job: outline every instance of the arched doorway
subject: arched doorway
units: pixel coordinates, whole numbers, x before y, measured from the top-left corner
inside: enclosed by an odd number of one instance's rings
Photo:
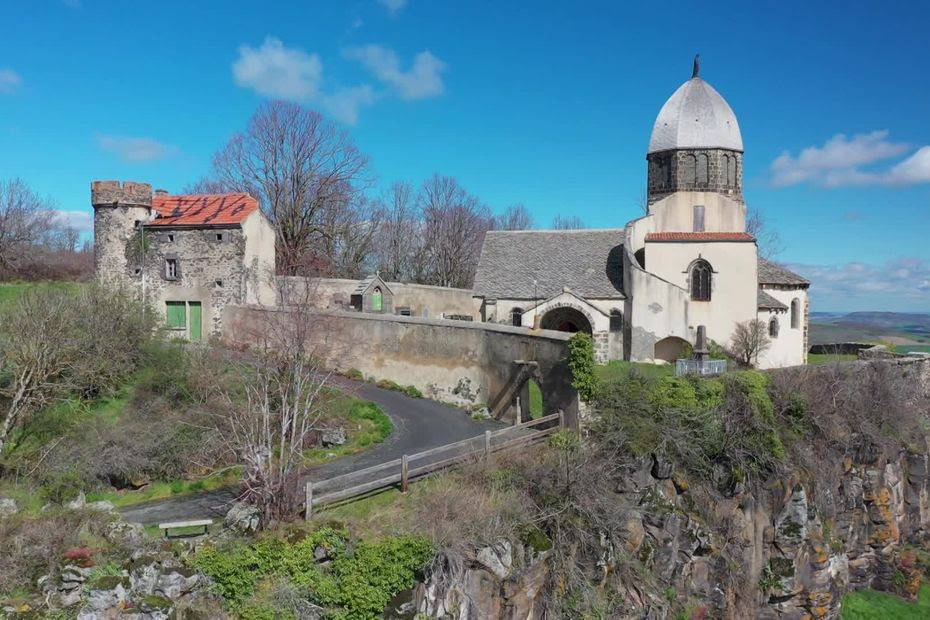
[[[571,307],[563,306],[550,309],[542,316],[540,324],[542,329],[548,329],[573,333],[578,332],[584,332],[590,335],[592,332],[592,325],[583,312]]]
[[[659,360],[663,360],[673,364],[678,359],[682,358],[686,347],[689,343],[682,338],[674,337],[668,337],[656,342],[655,346],[654,359]]]

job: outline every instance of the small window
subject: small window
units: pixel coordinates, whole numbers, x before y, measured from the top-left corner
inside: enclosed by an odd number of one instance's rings
[[[224,234],[222,233],[216,233],[215,236],[215,241],[220,242],[224,241]]]
[[[800,326],[800,301],[796,298],[791,301],[790,310],[790,324],[792,329],[798,329]]]
[[[705,207],[702,205],[694,205],[693,210],[693,232],[705,232]]]
[[[175,235],[170,233],[165,235],[164,236],[164,241],[167,243],[174,243],[175,239]]]
[[[165,266],[165,278],[169,280],[176,280],[180,278],[180,273],[178,259],[174,258],[166,259]]]
[[[135,220],[134,223],[134,228],[139,228],[141,225],[141,220]]]
[[[215,280],[215,288],[217,288],[218,289],[223,287],[223,280],[219,279]]]
[[[612,332],[621,332],[623,327],[623,320],[622,311],[615,309],[610,312],[610,316],[609,329]]]
[[[769,322],[768,334],[770,338],[774,339],[778,337],[779,329],[779,323],[777,317],[773,316]]]
[[[511,313],[511,324],[518,327],[522,326],[522,316],[523,312],[522,308],[512,308]]]
[[[402,307],[397,310],[398,315],[403,316],[412,316],[412,312],[410,308],[408,307]]]
[[[709,263],[703,259],[699,259],[693,265],[691,269],[691,299],[694,301],[711,301],[712,276],[712,269]]]
[[[142,269],[139,267],[135,267],[133,270],[133,275],[136,276],[140,276],[142,273]]]

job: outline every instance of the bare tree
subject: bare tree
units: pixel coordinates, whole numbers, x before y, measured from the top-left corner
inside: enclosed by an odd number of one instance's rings
[[[771,342],[768,336],[766,322],[756,319],[751,319],[736,324],[731,340],[730,352],[742,365],[751,366],[757,362],[758,356],[770,348]]]
[[[375,251],[377,268],[382,276],[389,280],[419,280],[424,268],[424,245],[421,233],[422,225],[416,202],[415,190],[409,183],[398,181],[393,183],[381,200],[381,209],[383,216],[377,236]]]
[[[515,204],[508,207],[504,213],[495,218],[495,229],[500,230],[527,230],[535,228],[534,218],[527,208],[522,204]]]
[[[319,318],[311,315],[313,289],[304,282],[291,282],[279,278],[277,295],[289,305],[285,310],[266,309],[263,322],[255,331],[255,358],[250,365],[246,387],[247,401],[246,406],[236,406],[232,398],[227,399],[233,409],[219,420],[219,426],[228,430],[224,434],[228,445],[243,466],[243,500],[257,507],[261,514],[259,527],[265,528],[282,519],[294,516],[300,501],[300,475],[304,462],[304,451],[309,445],[312,433],[317,430],[327,402],[324,389],[329,376],[314,359],[310,341],[311,329],[320,329]]]
[[[340,245],[339,234],[356,228],[339,228],[344,219],[342,213],[358,205],[357,196],[367,183],[368,159],[359,150],[346,132],[317,112],[293,103],[273,101],[261,105],[252,117],[245,131],[236,134],[214,158],[214,180],[197,184],[203,187],[220,187],[247,192],[257,198],[276,228],[279,266],[282,273],[290,275],[317,271],[339,261],[331,252]]]
[[[427,283],[451,287],[467,287],[471,285],[485,235],[494,223],[490,211],[477,197],[469,193],[453,178],[436,174],[423,184],[419,199],[423,216],[423,232],[428,260],[425,278]]]
[[[556,215],[552,222],[552,229],[557,230],[568,230],[585,229],[588,227],[579,216],[575,215],[568,216]]]
[[[219,194],[236,192],[235,188],[220,180],[214,179],[208,177],[204,177],[193,183],[186,185],[182,190],[181,194]]]
[[[746,227],[746,231],[756,237],[760,256],[767,259],[771,259],[781,253],[784,249],[784,245],[777,230],[772,227],[766,219],[763,213],[757,209],[750,208],[747,214]]]
[[[54,205],[50,199],[41,197],[35,192],[21,179],[15,178],[8,181],[0,181],[0,272],[15,273],[27,262],[31,259],[31,250],[45,240],[48,231],[55,228]]]

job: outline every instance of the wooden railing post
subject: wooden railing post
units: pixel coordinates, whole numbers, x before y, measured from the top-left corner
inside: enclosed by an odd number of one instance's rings
[[[484,441],[485,459],[489,459],[491,452],[491,438],[492,434],[490,430],[485,430]]]
[[[402,455],[401,470],[401,492],[406,493],[408,489],[409,463],[408,455]]]
[[[565,419],[564,410],[560,409],[558,412],[559,418],[559,427],[564,429],[565,425]]]
[[[313,490],[313,481],[307,481],[305,489],[305,520],[309,520],[312,514]]]

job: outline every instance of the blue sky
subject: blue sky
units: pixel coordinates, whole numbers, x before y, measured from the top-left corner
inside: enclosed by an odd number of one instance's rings
[[[461,2],[430,0],[373,0],[313,2],[106,2],[99,0],[0,0],[0,21],[6,25],[0,53],[0,177],[20,176],[41,193],[51,195],[76,224],[90,221],[89,184],[94,179],[141,180],[174,191],[209,172],[211,154],[244,125],[262,99],[276,94],[316,107],[343,123],[370,158],[379,190],[397,178],[417,183],[434,172],[453,175],[497,211],[522,201],[545,227],[557,213],[580,216],[591,227],[620,227],[637,215],[645,183],[645,153],[655,116],[665,100],[690,74],[693,54],[702,54],[702,75],[729,101],[740,121],[745,147],[745,196],[779,231],[786,247],[778,258],[812,279],[814,310],[876,309],[930,311],[930,80],[926,79],[930,50],[925,34],[930,4],[913,2],[905,12],[879,3],[777,3]]]

